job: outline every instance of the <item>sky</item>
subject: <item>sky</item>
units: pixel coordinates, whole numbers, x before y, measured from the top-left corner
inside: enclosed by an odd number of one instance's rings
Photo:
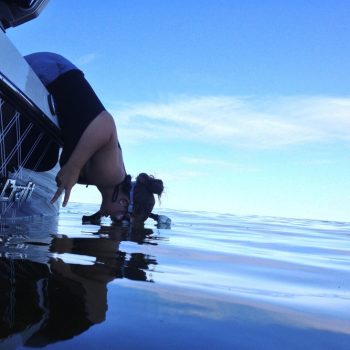
[[[61,54],[81,68],[105,106],[114,116],[127,170],[133,177],[144,171],[164,180],[165,190],[159,208],[192,211],[205,211],[243,215],[259,215],[328,220],[350,221],[350,96],[349,92],[350,54],[350,4],[348,0],[147,0],[103,0],[51,0],[38,18],[21,26],[7,30],[8,36],[23,55],[38,51],[49,51]],[[70,201],[99,203],[99,193],[92,187],[75,186]]]

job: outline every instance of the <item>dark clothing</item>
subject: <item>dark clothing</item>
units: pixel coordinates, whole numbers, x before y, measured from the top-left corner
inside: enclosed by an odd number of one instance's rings
[[[105,108],[80,70],[74,69],[65,73],[49,84],[47,86],[48,91],[52,94],[54,101],[59,124],[61,128],[64,142],[63,151],[60,158],[60,165],[63,166],[68,160],[83,133],[92,120],[100,114]]]
[[[77,68],[74,64],[64,57],[58,54],[49,52],[38,52],[27,55],[24,57],[28,63],[34,71],[43,84],[46,86],[55,80],[61,75],[62,75],[70,70],[77,69]]]
[[[85,78],[83,72],[68,60],[62,56],[54,53],[46,52],[40,52],[24,56],[28,63],[53,97],[58,121],[61,128],[63,141],[64,142],[63,149],[60,159],[60,165],[63,166],[68,160],[75,148],[84,131],[94,118],[98,116],[105,108]]]

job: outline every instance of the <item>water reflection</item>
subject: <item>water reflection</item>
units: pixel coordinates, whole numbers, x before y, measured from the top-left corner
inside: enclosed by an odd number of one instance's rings
[[[154,257],[137,252],[129,254],[120,250],[120,242],[126,240],[141,244],[157,244],[151,238],[154,230],[142,228],[132,230],[122,227],[101,227],[90,235],[71,238],[67,235],[57,235],[57,222],[43,220],[38,222],[0,225],[0,349],[14,349],[21,345],[40,347],[58,341],[68,339],[85,331],[93,325],[104,321],[107,309],[107,284],[118,277],[141,281],[152,282],[149,271],[157,262]]]

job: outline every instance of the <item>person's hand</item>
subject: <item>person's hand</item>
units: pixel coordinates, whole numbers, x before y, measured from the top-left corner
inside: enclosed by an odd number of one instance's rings
[[[65,207],[68,202],[70,195],[72,187],[77,183],[79,177],[80,171],[81,170],[76,167],[72,166],[67,163],[68,164],[64,165],[58,173],[56,177],[56,181],[58,189],[57,190],[51,201],[52,205],[58,199],[63,192],[64,190],[64,194],[63,207]]]

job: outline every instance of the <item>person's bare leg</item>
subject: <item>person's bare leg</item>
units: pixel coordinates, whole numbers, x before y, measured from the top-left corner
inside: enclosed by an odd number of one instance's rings
[[[84,182],[101,187],[110,187],[119,184],[124,179],[125,175],[122,153],[118,145],[118,141],[116,131],[113,138],[93,155],[83,168],[82,175]]]
[[[65,193],[63,206],[67,205],[72,187],[76,184],[83,169],[83,174],[86,178],[86,182],[99,187],[111,187],[122,181],[125,175],[122,156],[121,152],[118,146],[117,132],[113,118],[108,112],[103,111],[93,120],[85,130],[73,152],[66,164],[61,168],[56,177],[58,188],[51,201],[53,204],[64,191]]]

